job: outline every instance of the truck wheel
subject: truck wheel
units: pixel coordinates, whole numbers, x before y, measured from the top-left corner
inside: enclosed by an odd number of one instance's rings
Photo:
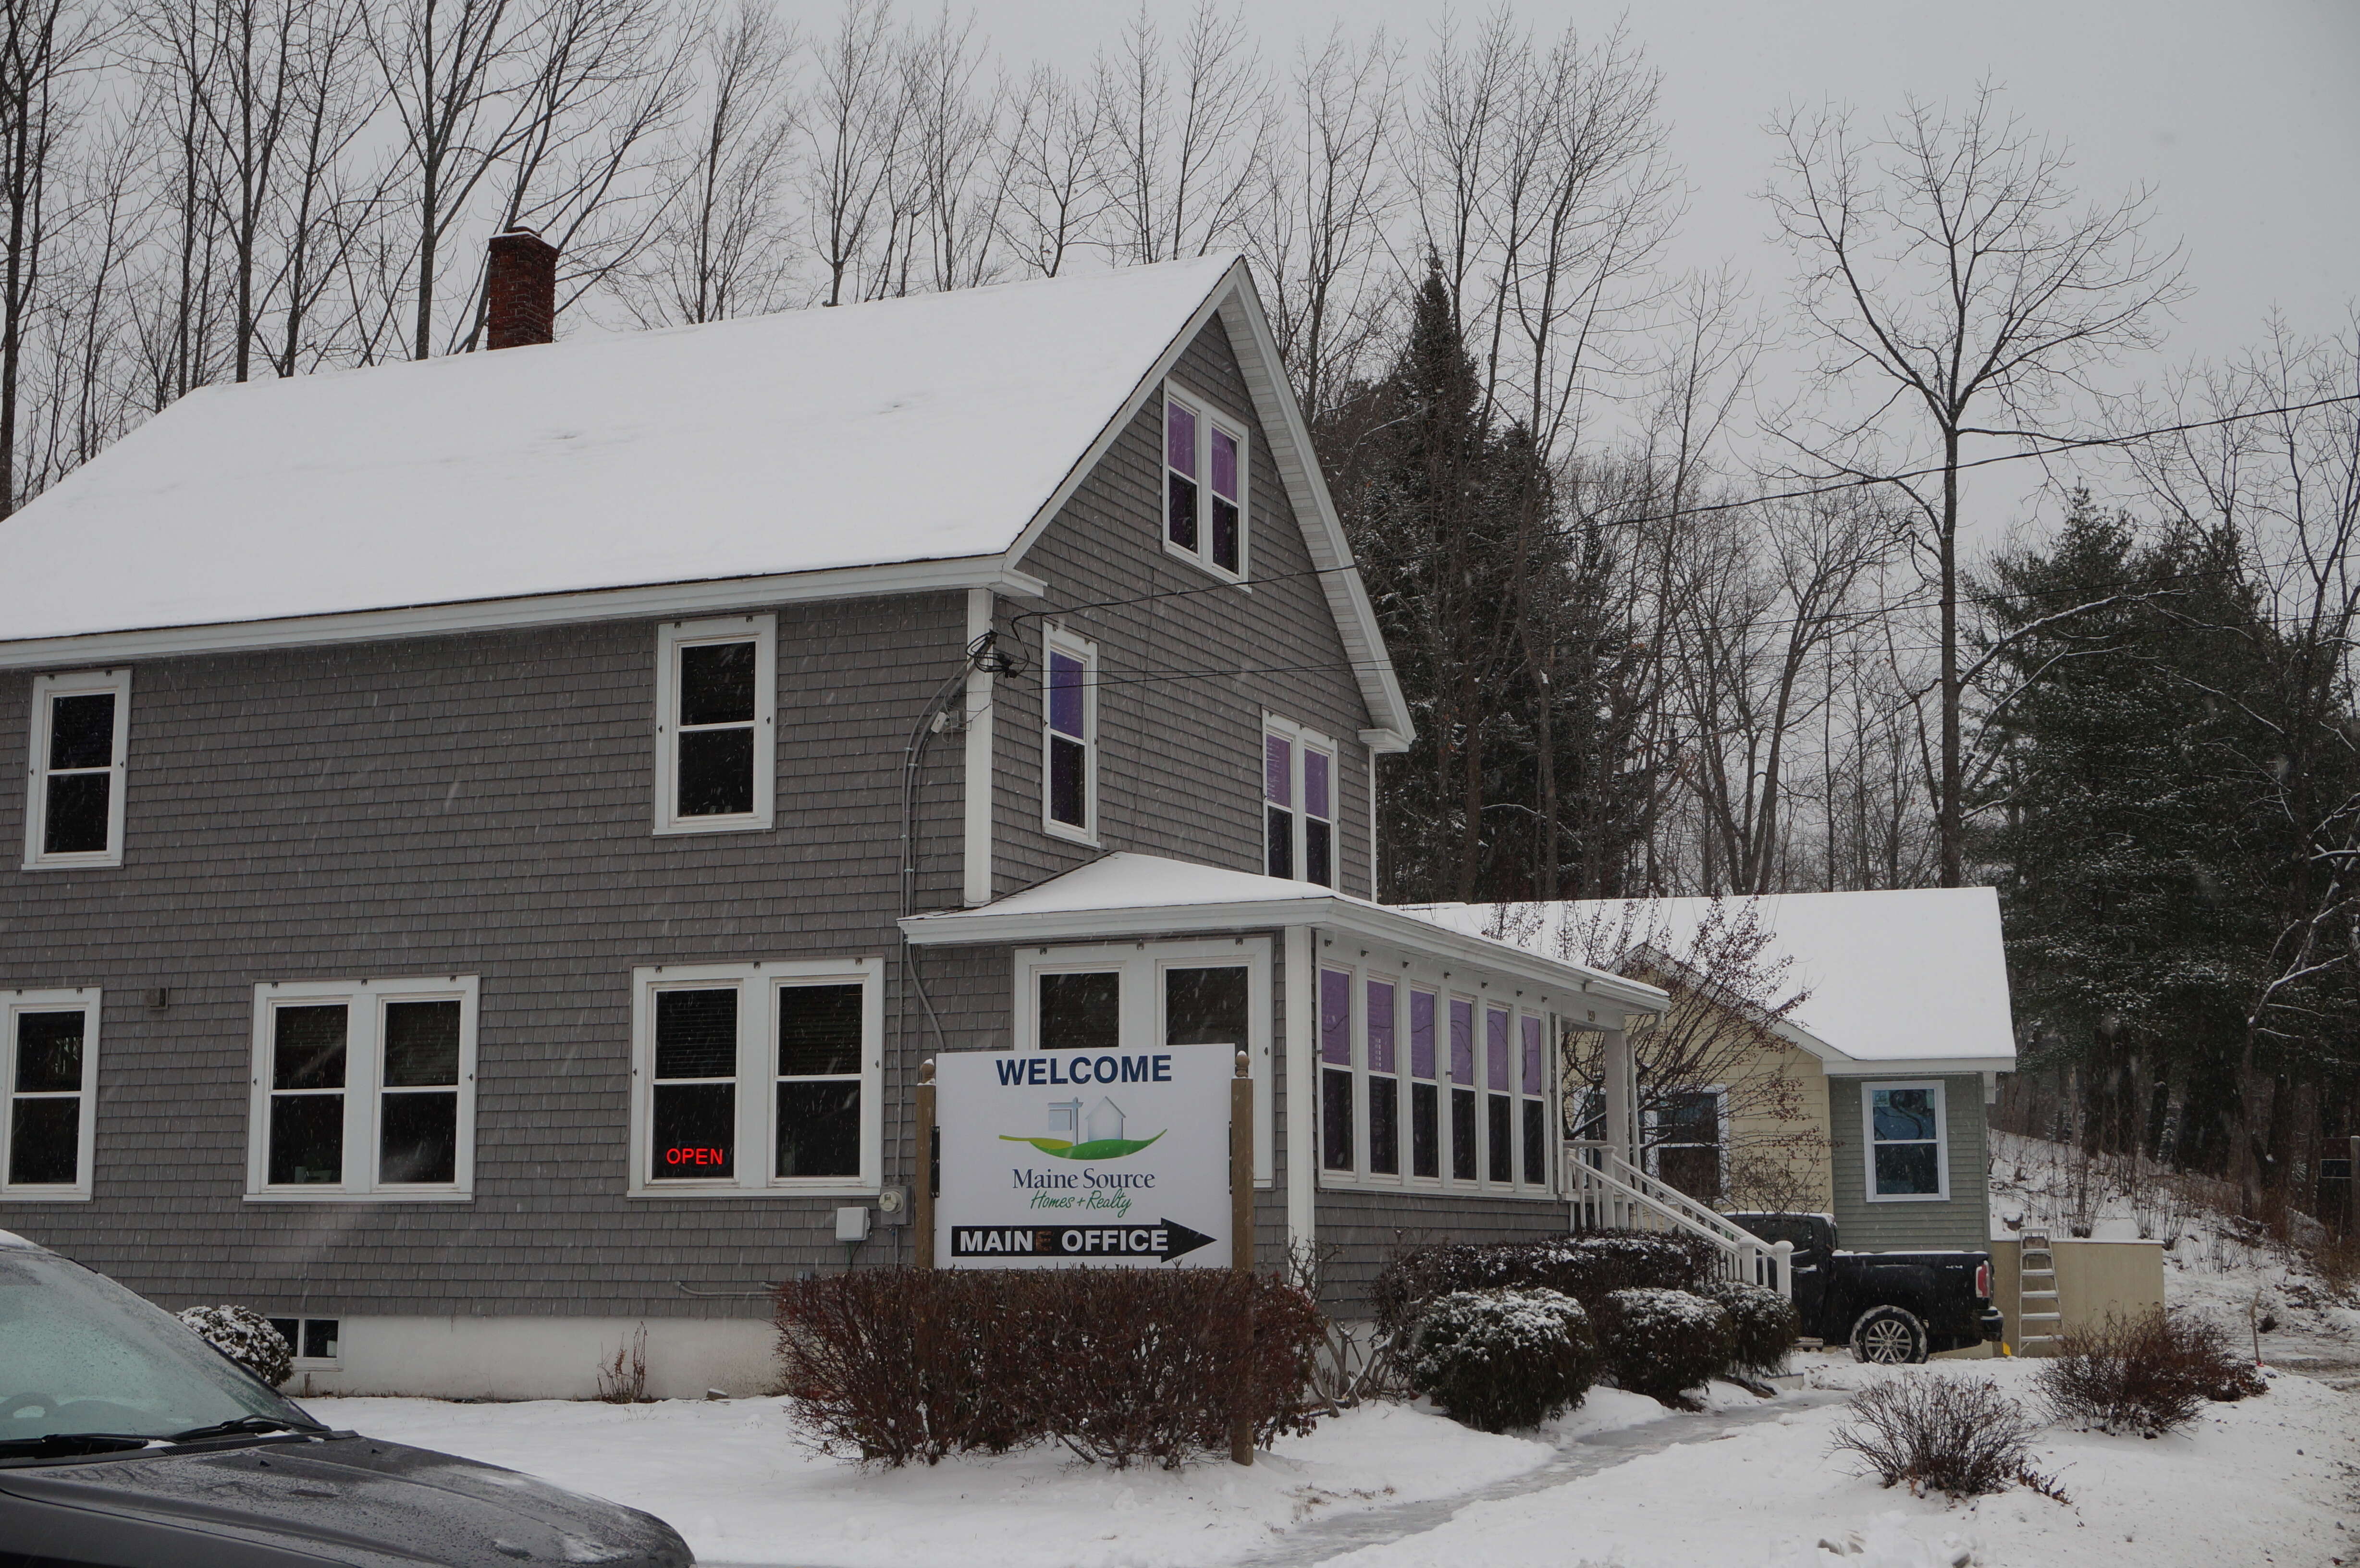
[[[1851,1344],[1857,1361],[1884,1365],[1923,1364],[1928,1357],[1928,1337],[1922,1321],[1914,1314],[1898,1306],[1885,1305],[1871,1308],[1856,1321],[1851,1335]]]

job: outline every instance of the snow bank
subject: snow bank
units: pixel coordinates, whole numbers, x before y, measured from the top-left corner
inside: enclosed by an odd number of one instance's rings
[[[558,1401],[472,1405],[397,1398],[308,1400],[318,1419],[377,1436],[507,1465],[658,1514],[682,1531],[702,1561],[849,1568],[1151,1568],[1214,1563],[1260,1550],[1287,1527],[1337,1513],[1465,1493],[1536,1469],[1556,1453],[1548,1443],[1475,1432],[1435,1414],[1391,1405],[1357,1410],[1243,1468],[1225,1464],[1119,1474],[1074,1464],[1052,1450],[892,1472],[869,1471],[803,1450],[780,1400],[769,1399],[624,1406]],[[1623,1397],[1601,1390],[1608,1420],[1622,1425]]]

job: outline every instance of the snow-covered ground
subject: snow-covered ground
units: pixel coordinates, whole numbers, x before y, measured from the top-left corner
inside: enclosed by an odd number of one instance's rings
[[[1338,1556],[1306,1537],[1301,1561],[1331,1560],[1358,1567],[1775,1568],[1840,1562],[1865,1568],[2012,1568],[2115,1563],[2159,1568],[2360,1562],[2360,1423],[2352,1397],[2289,1375],[2256,1400],[2211,1408],[2191,1431],[2154,1442],[2048,1429],[2035,1461],[2070,1494],[2065,1505],[2020,1488],[1965,1505],[1881,1489],[1828,1453],[1842,1392],[1874,1377],[1907,1375],[1991,1377],[2025,1394],[2037,1362],[1950,1362],[1911,1375],[1809,1355],[1799,1358],[1803,1387],[1770,1405],[1722,1386],[1709,1403],[1726,1415],[1670,1421],[1655,1402],[1612,1389],[1595,1389],[1579,1411],[1532,1436],[1482,1435],[1416,1408],[1381,1406],[1356,1410],[1242,1469],[1224,1464],[1112,1474],[1042,1452],[896,1472],[871,1472],[809,1453],[777,1399],[620,1406],[561,1402],[464,1405],[416,1399],[317,1399],[309,1407],[331,1423],[516,1467],[655,1512],[675,1524],[706,1562],[873,1568],[1158,1568],[1287,1556],[1289,1536],[1343,1513],[1366,1513],[1370,1545]],[[1489,1490],[1495,1496],[1455,1509],[1402,1509],[1401,1540],[1388,1540],[1384,1509]],[[1554,1478],[1605,1433],[1618,1451],[1582,1459],[1587,1475]],[[1649,1452],[1640,1425],[1663,1421],[1683,1436]]]
[[[2300,1250],[2283,1247],[2256,1227],[2223,1215],[2208,1203],[2225,1200],[2225,1192],[2207,1192],[2202,1180],[2132,1174],[2118,1161],[2081,1175],[2068,1149],[2051,1142],[2002,1133],[1993,1135],[1992,1214],[1994,1236],[2012,1236],[2022,1222],[2047,1223],[2056,1236],[2070,1236],[2073,1214],[2085,1214],[2094,1239],[2153,1239],[2163,1243],[2167,1303],[2202,1311],[2229,1328],[2241,1344],[2257,1329],[2263,1360],[2351,1389],[2360,1389],[2360,1300],[2324,1280]],[[2078,1198],[2077,1182],[2091,1186],[2087,1199]]]

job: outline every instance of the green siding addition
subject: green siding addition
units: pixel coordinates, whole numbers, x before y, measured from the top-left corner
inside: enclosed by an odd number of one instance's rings
[[[1943,1076],[1950,1199],[1942,1202],[1868,1202],[1864,1174],[1862,1118],[1862,1084],[1927,1081],[1897,1073],[1871,1078],[1830,1077],[1829,1083],[1834,1210],[1841,1247],[1855,1251],[1987,1249],[1989,1232],[1988,1140],[1981,1077],[1973,1074]]]

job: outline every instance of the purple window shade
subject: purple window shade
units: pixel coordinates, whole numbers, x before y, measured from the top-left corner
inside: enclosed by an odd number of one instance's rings
[[[1453,999],[1449,1008],[1450,1066],[1452,1083],[1470,1085],[1474,1082],[1473,1004],[1470,1001]]]
[[[1411,1064],[1413,1077],[1430,1081],[1436,1076],[1437,1040],[1437,997],[1433,993],[1412,990],[1410,1001]]]
[[[1367,985],[1366,1028],[1369,1069],[1374,1073],[1392,1074],[1397,1071],[1395,1056],[1395,1009],[1394,988],[1392,983],[1371,980]]]
[[[1210,474],[1212,488],[1217,495],[1234,501],[1238,495],[1237,474],[1238,453],[1236,440],[1216,428],[1210,435]]]
[[[1196,475],[1196,418],[1194,412],[1181,404],[1167,402],[1167,463],[1172,469],[1192,478]]]
[[[1505,1008],[1487,1009],[1486,1032],[1488,1079],[1490,1088],[1504,1093],[1510,1086],[1511,1015]]]
[[[1543,1026],[1540,1018],[1528,1015],[1522,1019],[1522,1091],[1528,1094],[1540,1094],[1543,1091]]]
[[[1322,970],[1320,977],[1320,1022],[1323,1062],[1332,1065],[1349,1066],[1351,1062],[1349,1013],[1350,976],[1346,971]]]
[[[1084,660],[1074,656],[1053,652],[1050,657],[1050,724],[1056,733],[1086,739],[1084,728]]]
[[[1266,798],[1271,804],[1285,807],[1292,805],[1292,749],[1290,742],[1276,735],[1266,735]]]
[[[1304,786],[1305,810],[1309,816],[1323,819],[1329,819],[1329,758],[1318,751],[1306,748],[1304,754]]]

